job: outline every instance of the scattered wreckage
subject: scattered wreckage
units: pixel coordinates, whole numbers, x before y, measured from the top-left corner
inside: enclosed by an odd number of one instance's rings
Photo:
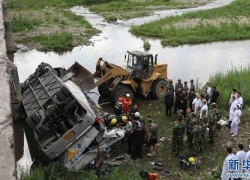
[[[104,121],[105,121],[106,114],[101,110],[99,106],[95,104],[85,91],[88,83],[94,84],[94,79],[88,77],[87,70],[77,62],[68,69],[60,68],[52,68],[49,64],[41,63],[33,74],[29,76],[27,80],[21,84],[22,103],[27,116],[26,121],[30,128],[33,130],[35,139],[37,142],[39,147],[49,159],[58,161],[66,167],[67,169],[76,171],[88,164],[96,158],[97,154],[97,149],[96,144],[103,146],[108,150],[110,150],[110,146],[121,140],[124,136],[124,131],[121,129],[115,129],[111,132],[107,132]]]

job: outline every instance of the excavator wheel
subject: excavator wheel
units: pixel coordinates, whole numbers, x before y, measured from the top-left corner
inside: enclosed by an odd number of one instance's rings
[[[158,79],[156,80],[152,83],[151,90],[151,94],[152,98],[156,99],[165,97],[167,90],[168,82],[166,80],[162,79]]]
[[[133,101],[134,97],[134,91],[128,86],[122,85],[118,85],[116,88],[111,91],[110,98],[111,103],[115,104],[118,100],[119,97],[124,97],[127,95],[125,94],[130,94],[130,97]]]
[[[103,97],[109,97],[111,93],[111,91],[107,88],[109,87],[109,83],[107,82],[104,83],[98,86],[98,90],[99,94]]]

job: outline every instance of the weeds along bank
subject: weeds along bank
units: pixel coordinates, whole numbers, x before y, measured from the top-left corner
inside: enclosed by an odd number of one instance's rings
[[[118,0],[73,0],[69,1],[65,0],[46,0],[33,2],[33,0],[8,0],[8,6],[12,20],[13,39],[15,43],[22,43],[31,48],[35,48],[39,50],[50,50],[61,51],[70,50],[75,46],[89,43],[88,39],[100,31],[91,26],[86,20],[67,11],[71,7],[78,5],[84,5],[89,6],[90,10],[98,13],[105,17],[107,21],[115,21],[118,19],[126,19],[148,15],[155,10],[161,9],[182,8],[194,7],[211,1],[213,0],[189,0],[185,1],[181,0],[125,0],[124,1]]]
[[[250,66],[246,66],[248,67],[234,68],[223,73],[217,73],[214,75],[210,77],[210,82],[212,86],[216,86],[222,97],[221,106],[221,108],[227,109],[228,108],[228,104],[232,89],[234,88],[241,93],[244,100],[245,111],[246,109],[247,111],[250,104],[250,96],[249,92],[250,88]]]
[[[99,31],[94,28],[85,20],[81,17],[75,15],[65,10],[76,5],[81,5],[85,2],[82,0],[73,0],[69,1],[65,0],[44,0],[40,1],[26,0],[7,0],[9,12],[12,18],[12,26],[13,38],[15,43],[23,43],[31,48],[35,48],[41,50],[54,50],[58,51],[69,50],[75,46],[88,43],[88,39]]]
[[[224,7],[209,10],[193,12],[188,13],[178,16],[165,18],[158,21],[153,22],[139,26],[135,26],[131,28],[131,32],[136,35],[153,37],[157,37],[161,39],[162,45],[167,46],[176,46],[182,44],[192,44],[216,41],[235,40],[250,39],[250,0],[236,0],[229,5]]]
[[[119,19],[129,19],[133,18],[146,16],[150,15],[153,11],[157,10],[172,9],[179,9],[195,7],[201,5],[205,4],[212,1],[213,0],[158,0],[122,0],[124,1],[118,0],[112,0],[106,3],[101,3],[90,5],[90,11],[93,11],[99,14],[104,17],[107,21],[111,22],[116,21]]]

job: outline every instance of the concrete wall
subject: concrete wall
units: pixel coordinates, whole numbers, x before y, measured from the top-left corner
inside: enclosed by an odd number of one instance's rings
[[[5,37],[11,34],[5,34],[5,25],[6,21],[8,27],[8,21],[4,15],[7,11],[4,11],[5,5],[6,5],[4,0],[0,0],[0,83],[1,87],[0,88],[0,179],[6,179],[10,180],[15,179],[15,160],[13,152],[14,152],[13,137],[12,117],[11,106],[11,101],[10,80],[13,78],[9,74],[10,67],[14,67],[12,63],[8,59],[6,53],[7,51]],[[12,41],[8,46],[12,46]]]

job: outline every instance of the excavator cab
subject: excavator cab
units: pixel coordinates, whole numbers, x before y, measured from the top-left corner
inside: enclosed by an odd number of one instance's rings
[[[156,58],[154,59],[152,54],[146,53],[147,52],[133,51],[128,51],[126,57],[125,55],[127,62],[127,69],[131,74],[133,79],[137,79],[141,80],[142,79],[150,76],[151,75],[155,64],[157,63]]]

